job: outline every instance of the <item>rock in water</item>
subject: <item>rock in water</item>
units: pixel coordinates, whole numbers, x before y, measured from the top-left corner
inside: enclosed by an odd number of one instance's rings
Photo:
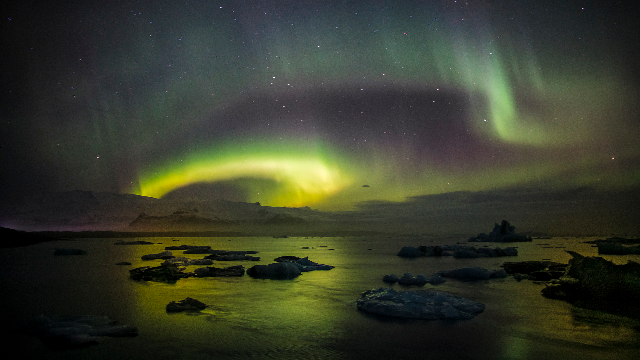
[[[409,285],[424,286],[428,281],[428,279],[423,275],[418,275],[414,276],[410,273],[404,273],[402,277],[399,278],[397,282],[402,285]]]
[[[515,227],[509,224],[509,222],[505,220],[502,220],[501,224],[494,223],[494,228],[491,233],[487,234],[483,233],[478,234],[476,237],[473,237],[468,240],[470,242],[525,242],[532,241],[532,238],[515,232]]]
[[[399,292],[391,288],[379,288],[374,290],[365,291],[357,301],[357,308],[362,311],[385,316],[406,318],[425,319],[429,320],[446,319],[452,320],[469,319],[484,311],[485,305],[480,303],[464,298],[437,291],[429,290],[404,291]]]
[[[224,268],[208,267],[203,267],[195,269],[194,272],[196,277],[236,277],[243,276],[245,272],[244,267],[240,265],[233,266]]]
[[[438,285],[444,283],[446,280],[441,276],[437,274],[433,274],[429,279],[429,283],[432,285]]]
[[[517,249],[513,247],[509,247],[504,249],[497,247],[495,249],[487,248],[477,248],[470,246],[463,246],[455,244],[457,245],[427,246],[412,247],[408,246],[403,247],[397,254],[397,256],[408,258],[414,258],[424,256],[428,257],[435,256],[449,256],[453,255],[456,258],[467,258],[490,257],[513,256],[517,256]]]
[[[547,281],[560,278],[563,274],[568,264],[563,264],[550,261],[524,261],[520,262],[504,262],[502,266],[507,274],[513,274],[516,280],[528,279],[540,281]]]
[[[294,264],[289,262],[280,262],[267,265],[257,265],[252,267],[247,270],[247,274],[252,277],[256,278],[267,279],[275,279],[279,280],[288,279],[293,279],[297,277],[301,274],[301,270]]]
[[[398,282],[399,278],[398,276],[394,274],[389,274],[391,275],[384,275],[383,280],[385,282],[390,283],[394,283]]]
[[[166,307],[166,311],[169,312],[196,311],[199,311],[205,309],[207,305],[193,298],[188,297],[185,299],[177,302],[171,301]]]
[[[386,275],[383,277],[383,281],[392,284],[397,282],[402,285],[408,286],[415,285],[419,286],[423,286],[428,283],[432,285],[437,285],[441,284],[445,282],[445,280],[442,276],[435,274],[428,278],[423,275],[418,275],[414,276],[410,273],[405,273],[401,278],[394,274]]]
[[[189,276],[179,271],[181,270],[174,266],[166,266],[150,267],[146,266],[129,270],[130,276],[133,280],[139,280],[174,283],[179,279],[184,278]]]
[[[201,265],[212,265],[213,261],[209,259],[192,259],[184,257],[176,257],[165,260],[160,266],[180,266]]]
[[[98,344],[98,340],[102,337],[106,336],[113,337],[129,337],[139,335],[136,326],[122,325],[104,316],[87,315],[85,316],[50,316],[40,315],[30,320],[26,327],[27,332],[40,338],[47,346],[60,349],[79,348]]]
[[[293,264],[299,268],[301,272],[307,272],[317,270],[330,270],[334,268],[334,266],[324,264],[320,264],[312,261],[308,259],[308,257],[301,258],[294,256],[282,256],[273,260],[279,262],[289,262]]]
[[[488,270],[483,268],[477,267],[467,267],[453,270],[445,271],[441,271],[436,274],[446,278],[453,278],[461,280],[487,280],[493,278],[503,278],[507,277],[507,273],[503,269],[497,270]]]
[[[425,253],[419,250],[419,248],[412,247],[408,246],[404,246],[397,254],[397,256],[404,257],[412,258],[417,257],[425,256]]]
[[[160,253],[154,254],[143,255],[141,258],[143,260],[148,260],[165,259],[163,260],[169,259],[174,257],[171,251],[165,251]]]

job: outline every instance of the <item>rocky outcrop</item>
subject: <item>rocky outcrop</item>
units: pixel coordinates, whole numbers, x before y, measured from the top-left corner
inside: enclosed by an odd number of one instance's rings
[[[572,256],[564,275],[552,285],[548,286],[541,291],[544,297],[566,300],[576,305],[608,312],[621,313],[639,318],[640,314],[637,305],[640,300],[640,264],[629,260],[625,265],[617,265],[600,257],[587,257],[572,251],[566,251]]]
[[[166,312],[179,312],[188,311],[192,312],[199,311],[205,309],[207,305],[193,298],[188,297],[185,299],[177,302],[171,301],[166,307]]]
[[[78,249],[65,249],[59,248],[54,250],[54,255],[58,256],[75,255],[86,255],[87,253],[86,251]]]
[[[151,260],[164,259],[164,260],[173,258],[174,257],[171,251],[165,251],[160,253],[154,254],[143,255],[141,258],[143,260]]]
[[[467,267],[458,269],[446,271],[440,271],[436,274],[446,278],[454,278],[460,280],[470,281],[481,280],[487,280],[495,278],[504,278],[508,276],[504,269],[494,270],[489,270],[479,267]]]
[[[468,258],[491,257],[513,256],[517,256],[518,252],[515,247],[508,247],[503,249],[498,247],[494,248],[476,248],[471,246],[457,245],[443,245],[441,246],[425,246],[413,247],[405,246],[398,252],[397,256],[412,258],[426,256],[452,256],[456,258]]]
[[[40,315],[30,320],[26,327],[28,333],[41,339],[44,344],[50,347],[58,349],[80,348],[98,344],[101,337],[130,337],[139,335],[136,326],[125,325],[121,325],[105,316],[87,315],[89,316],[50,316]]]
[[[244,266],[240,265],[233,266],[224,268],[210,267],[204,267],[198,268],[194,270],[194,275],[197,277],[236,277],[243,276],[245,272]]]
[[[301,272],[307,272],[317,270],[330,270],[334,268],[334,266],[324,264],[320,264],[309,260],[308,257],[301,258],[294,256],[282,256],[273,260],[279,262],[289,262],[293,264],[299,268]]]
[[[266,279],[284,280],[289,279],[293,279],[297,277],[301,274],[301,270],[294,264],[290,262],[279,262],[266,265],[256,265],[248,269],[247,272],[248,275],[255,278]]]
[[[501,224],[495,223],[493,230],[489,234],[481,233],[474,237],[469,238],[468,242],[527,242],[532,241],[532,238],[515,232],[515,227],[509,224],[509,222],[505,220],[502,220]]]
[[[476,315],[484,311],[485,305],[468,299],[433,290],[397,291],[391,288],[379,288],[374,290],[365,291],[357,301],[357,308],[362,311],[379,315],[393,317],[435,320],[441,319],[454,320],[471,319]]]

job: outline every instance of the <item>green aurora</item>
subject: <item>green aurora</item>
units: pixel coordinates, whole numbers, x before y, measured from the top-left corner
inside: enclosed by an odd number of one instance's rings
[[[412,196],[463,190],[475,191],[522,185],[561,187],[594,186],[605,189],[638,186],[640,159],[636,72],[628,65],[634,50],[627,47],[633,32],[623,16],[614,32],[602,10],[562,2],[553,6],[501,3],[460,4],[442,1],[427,5],[417,2],[361,4],[321,3],[314,6],[287,2],[280,4],[238,2],[178,4],[166,1],[150,7],[140,4],[117,9],[85,6],[65,19],[45,45],[32,38],[35,48],[27,54],[28,75],[29,111],[15,110],[9,130],[26,126],[34,152],[17,152],[13,139],[6,139],[3,160],[27,163],[32,173],[45,166],[53,171],[36,177],[50,190],[93,189],[161,197],[180,188],[203,183],[236,182],[246,195],[246,201],[279,206],[312,206],[324,209],[347,209],[359,202],[374,200],[401,201]],[[55,15],[36,29],[39,34],[61,17]],[[17,188],[31,185],[31,181],[4,181]],[[98,18],[99,23],[77,21]],[[16,125],[19,117],[28,125]]]

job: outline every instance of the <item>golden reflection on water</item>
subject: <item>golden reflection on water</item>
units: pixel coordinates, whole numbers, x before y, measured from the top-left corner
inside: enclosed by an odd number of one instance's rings
[[[3,279],[3,288],[16,299],[4,298],[5,308],[15,309],[9,320],[21,320],[17,314],[32,317],[33,313],[100,314],[139,327],[139,338],[105,343],[90,350],[93,358],[108,358],[114,351],[131,353],[131,358],[209,358],[284,357],[295,354],[308,358],[363,358],[393,356],[395,347],[408,359],[438,354],[439,359],[461,357],[513,359],[570,359],[574,353],[588,360],[617,356],[620,360],[640,354],[640,340],[637,321],[593,311],[576,308],[565,302],[543,298],[539,293],[543,285],[511,278],[470,283],[451,280],[435,288],[485,303],[486,311],[470,321],[450,323],[382,319],[360,313],[354,303],[363,291],[387,285],[380,281],[385,274],[407,272],[429,275],[437,271],[470,266],[495,269],[504,261],[539,260],[546,257],[559,262],[567,260],[566,250],[578,250],[586,255],[595,255],[596,250],[576,239],[541,240],[519,245],[520,255],[513,259],[469,259],[435,258],[404,259],[394,256],[402,246],[432,245],[420,239],[330,238],[179,238],[145,238],[124,240],[145,240],[163,244],[114,246],[115,239],[93,239],[36,245],[32,247],[3,250],[2,269],[13,274]],[[163,252],[166,245],[209,245],[214,249],[259,251],[260,261],[215,262],[215,267],[268,264],[281,255],[309,256],[310,260],[335,266],[333,270],[308,272],[293,280],[260,280],[248,276],[224,278],[187,278],[171,284],[130,280],[127,270],[142,266],[158,266],[163,260],[143,261],[141,255]],[[210,306],[200,313],[167,314],[165,307],[171,301],[178,301],[190,296]],[[83,257],[52,257],[55,247],[82,248],[89,253]],[[197,259],[206,256],[202,254],[185,255],[174,250],[174,255]],[[119,261],[130,261],[132,266],[116,266]],[[394,285],[399,290],[413,289]],[[548,247],[540,243],[559,245]]]
[[[264,341],[262,337],[287,334],[299,340],[312,339],[316,336],[335,337],[340,335],[340,325],[346,317],[333,307],[345,307],[339,302],[326,301],[334,297],[337,284],[341,284],[343,271],[328,271],[320,271],[305,273],[293,280],[276,280],[254,279],[248,276],[223,278],[219,277],[179,279],[175,284],[129,281],[135,290],[134,294],[140,322],[147,325],[152,324],[158,333],[169,332],[173,329],[198,324],[192,336],[203,341],[213,335],[223,345],[230,346],[235,341],[230,334],[236,334],[238,330],[246,332],[256,341]],[[267,238],[261,240],[236,238],[229,239],[217,238],[184,238],[178,242],[162,239],[163,245],[131,246],[130,259],[133,268],[143,266],[158,266],[163,260],[139,261],[142,255],[164,251],[164,247],[183,244],[194,245],[210,245],[214,249],[237,250],[258,250],[261,261],[216,261],[210,266],[223,267],[242,265],[246,268],[254,265],[272,263],[274,258],[283,255],[309,256],[311,260],[328,264],[345,263],[347,259],[339,259],[344,253],[329,249],[328,245],[311,246],[303,250],[298,242],[293,246],[277,246],[285,249],[274,251],[274,240]],[[168,315],[164,307],[171,301],[181,300],[188,296],[210,305],[196,317]],[[172,251],[174,256],[182,256],[194,259],[202,259],[206,254],[184,254],[180,251]],[[199,266],[189,266],[185,271],[192,271]],[[249,347],[262,347],[258,342]]]

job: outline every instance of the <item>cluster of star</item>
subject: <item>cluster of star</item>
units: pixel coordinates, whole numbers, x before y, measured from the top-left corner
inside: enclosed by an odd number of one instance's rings
[[[580,185],[608,179],[608,184],[629,183],[626,165],[639,151],[633,140],[639,131],[629,125],[637,112],[638,87],[621,59],[628,56],[598,10],[563,2],[559,5],[499,2],[491,6],[460,1],[383,3],[262,3],[193,1],[188,3],[132,4],[119,8],[97,5],[43,15],[27,40],[29,47],[24,52],[29,111],[11,124],[26,124],[34,153],[12,152],[34,169],[55,168],[48,178],[53,188],[76,188],[128,192],[158,197],[192,184],[234,182],[246,190],[247,200],[272,205],[329,207],[369,200],[403,200],[410,196],[458,190],[480,190],[535,181]],[[628,23],[618,22],[616,30],[629,37]],[[11,16],[9,29],[25,22],[21,16]],[[608,163],[613,155],[621,170],[614,171]]]

